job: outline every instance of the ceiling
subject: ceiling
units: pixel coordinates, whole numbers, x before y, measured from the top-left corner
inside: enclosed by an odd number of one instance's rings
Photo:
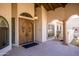
[[[35,3],[35,8],[40,7],[42,4],[47,11],[54,10],[57,8],[62,7],[64,8],[65,7],[67,3]]]

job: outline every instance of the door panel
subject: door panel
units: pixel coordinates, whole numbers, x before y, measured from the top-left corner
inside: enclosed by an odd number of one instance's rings
[[[33,42],[33,21],[31,20],[24,19],[20,18],[19,27],[20,27],[19,30],[19,39],[20,39],[19,43],[21,44]]]

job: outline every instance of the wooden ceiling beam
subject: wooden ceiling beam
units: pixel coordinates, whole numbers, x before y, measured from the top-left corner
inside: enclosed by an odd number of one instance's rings
[[[66,6],[61,3],[57,4],[62,7],[64,7]]]
[[[52,11],[53,10],[55,9],[53,7],[52,4],[48,3],[48,4]]]
[[[51,4],[53,8],[54,11],[56,7],[54,3]]]
[[[39,3],[35,3],[35,8],[40,7],[42,5]]]
[[[42,4],[47,11],[51,10],[50,9],[47,3],[44,3]]]
[[[66,7],[64,6],[68,3],[35,3],[35,8],[38,7],[40,7],[42,4],[43,6],[47,11],[52,10],[54,10],[59,7]]]

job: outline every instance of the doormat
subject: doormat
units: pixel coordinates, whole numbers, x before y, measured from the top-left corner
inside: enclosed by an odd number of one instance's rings
[[[28,48],[38,45],[38,43],[32,43],[28,44],[22,46],[25,48]]]

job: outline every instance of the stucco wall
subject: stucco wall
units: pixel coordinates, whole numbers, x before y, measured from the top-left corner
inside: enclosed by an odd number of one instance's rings
[[[34,41],[38,42],[42,42],[42,10],[39,6],[37,9],[36,7],[36,12],[35,12],[38,18],[37,20],[36,18],[35,25],[35,38],[36,40]]]
[[[42,42],[43,42],[47,41],[47,13],[46,9],[42,6],[41,5],[42,11]]]
[[[76,3],[72,4],[68,4],[64,7],[66,8],[61,7],[57,8],[53,11],[54,10],[48,11],[47,15],[48,17],[48,22],[50,22],[55,19],[64,20],[66,20],[71,16],[75,14],[78,14],[79,16],[79,7],[78,9],[79,5],[79,4],[74,4]]]
[[[26,12],[30,14],[34,17],[34,4],[32,3],[18,3],[17,6],[17,11],[18,17],[22,12]]]
[[[35,26],[36,24],[35,28],[36,26],[35,32],[36,30],[35,34],[36,33],[35,35],[37,43],[38,42],[43,42],[47,41],[47,13],[46,9],[42,6],[37,8],[36,9],[36,15],[38,18],[36,21]]]
[[[2,55],[9,51],[10,49],[11,51],[11,4],[6,4],[8,3],[4,4],[0,4],[0,15],[6,18],[9,24],[9,46],[6,47],[0,50],[0,55]]]
[[[12,10],[11,9],[12,12],[12,17],[17,18],[17,4],[15,3],[13,3],[11,4],[12,8],[11,6]]]
[[[77,14],[78,16],[79,14],[79,2],[78,4],[76,3],[72,4],[70,4],[66,5],[65,11],[66,13],[64,14],[67,14],[63,17],[66,17],[66,20],[73,15]]]
[[[54,11],[50,10],[52,11],[48,11],[47,15],[48,21],[48,23],[52,21],[53,20],[57,19],[60,20],[64,20],[65,18],[65,9],[61,7],[60,8],[56,8]]]

